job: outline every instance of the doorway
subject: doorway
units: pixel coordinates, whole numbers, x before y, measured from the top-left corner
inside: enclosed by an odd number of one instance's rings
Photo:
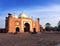
[[[36,28],[33,28],[33,32],[36,33]]]
[[[19,27],[16,27],[16,32],[19,32],[20,28],[19,30]]]
[[[24,31],[25,32],[30,32],[30,24],[29,23],[25,23],[24,26],[25,26]]]

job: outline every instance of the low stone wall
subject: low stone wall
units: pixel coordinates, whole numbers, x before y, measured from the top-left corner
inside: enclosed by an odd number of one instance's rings
[[[0,28],[0,33],[7,33],[6,29],[2,28],[1,30]]]

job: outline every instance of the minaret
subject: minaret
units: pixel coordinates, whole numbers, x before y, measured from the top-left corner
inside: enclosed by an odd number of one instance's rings
[[[13,17],[12,16],[12,14],[10,13],[8,13],[8,17],[6,17],[5,22],[5,27],[7,33],[9,29],[9,18]]]
[[[8,17],[12,17],[12,14],[10,13],[8,13]]]
[[[41,21],[39,20],[41,19],[37,18],[38,23]]]
[[[38,29],[40,33],[40,20],[41,19],[37,18],[38,24]]]

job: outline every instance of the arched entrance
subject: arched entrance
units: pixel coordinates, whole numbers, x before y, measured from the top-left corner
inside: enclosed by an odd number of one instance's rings
[[[24,26],[25,26],[24,31],[25,32],[30,32],[30,27],[29,23],[25,23]]]
[[[36,28],[33,28],[33,32],[36,33]]]
[[[19,30],[19,27],[16,27],[16,32],[19,32],[20,28]]]

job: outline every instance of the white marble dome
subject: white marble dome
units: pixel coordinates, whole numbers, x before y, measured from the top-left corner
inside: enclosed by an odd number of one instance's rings
[[[19,17],[14,14],[12,17],[14,18],[18,18]]]
[[[19,16],[19,17],[23,17],[27,18],[27,16],[22,12]]]

